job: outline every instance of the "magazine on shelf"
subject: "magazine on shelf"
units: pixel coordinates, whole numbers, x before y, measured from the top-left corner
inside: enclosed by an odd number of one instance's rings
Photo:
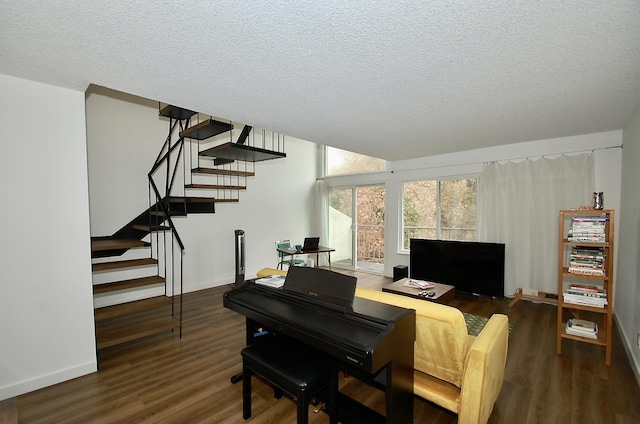
[[[403,286],[416,288],[420,289],[424,289],[433,288],[434,284],[430,282],[422,280],[408,278],[404,283]]]

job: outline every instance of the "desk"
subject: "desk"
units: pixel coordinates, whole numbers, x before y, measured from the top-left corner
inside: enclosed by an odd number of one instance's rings
[[[418,295],[423,289],[404,286],[404,284],[409,278],[405,278],[382,287],[382,291],[416,298],[444,304],[447,304],[455,298],[455,286],[437,283],[432,283],[435,287],[425,289],[427,292],[432,291],[436,294],[432,297]]]
[[[292,261],[295,260],[295,255],[310,254],[316,254],[315,268],[319,266],[318,265],[319,253],[327,254],[329,269],[331,269],[331,264],[330,253],[336,250],[328,247],[321,246],[316,249],[311,249],[299,251],[294,248],[277,248],[277,251],[283,254],[280,259],[280,267],[282,270],[282,264],[285,255],[292,256]]]

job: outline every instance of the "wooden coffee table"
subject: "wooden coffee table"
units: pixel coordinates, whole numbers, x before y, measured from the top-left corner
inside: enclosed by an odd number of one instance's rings
[[[435,286],[432,288],[424,289],[428,292],[432,291],[436,294],[431,297],[418,294],[424,290],[418,288],[404,286],[404,284],[409,278],[404,278],[402,279],[382,287],[382,291],[412,297],[423,300],[426,300],[439,303],[446,304],[455,298],[455,286],[437,283],[431,283]]]

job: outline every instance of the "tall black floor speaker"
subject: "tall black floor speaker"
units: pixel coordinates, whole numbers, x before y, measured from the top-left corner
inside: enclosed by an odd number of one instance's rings
[[[235,230],[235,285],[237,286],[244,283],[245,273],[245,234],[243,230]]]

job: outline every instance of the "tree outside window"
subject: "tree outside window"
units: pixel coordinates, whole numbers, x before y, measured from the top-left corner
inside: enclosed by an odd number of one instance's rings
[[[403,218],[402,245],[404,250],[409,250],[409,238],[422,238],[465,241],[476,241],[476,201],[477,179],[445,180],[428,180],[405,182],[403,186]]]

